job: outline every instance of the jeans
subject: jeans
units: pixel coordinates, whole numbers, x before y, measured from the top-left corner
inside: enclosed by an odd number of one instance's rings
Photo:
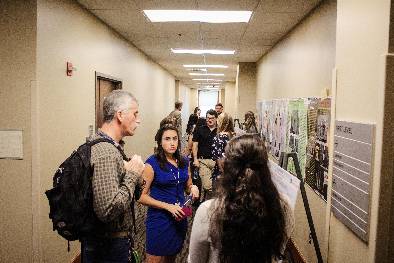
[[[106,238],[90,237],[81,240],[81,249],[82,263],[127,263],[131,262],[131,243],[130,239],[126,237],[122,238]]]

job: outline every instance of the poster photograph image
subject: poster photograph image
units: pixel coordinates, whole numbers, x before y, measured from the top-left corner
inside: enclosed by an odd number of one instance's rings
[[[306,147],[307,143],[307,106],[308,104],[307,99],[298,99],[290,100],[288,104],[288,121],[287,119],[289,135],[288,142],[288,148],[287,146],[289,152],[296,152],[298,157],[301,173],[303,178],[305,178]],[[294,164],[292,160],[289,160],[287,170],[291,173],[295,175],[296,173]]]
[[[328,150],[328,136],[330,120],[331,101],[329,97],[325,99],[317,99],[314,101],[310,101],[308,109],[308,144],[307,149],[306,172],[306,183],[320,196],[325,200],[327,200],[328,172],[328,165],[329,161]]]
[[[285,150],[286,141],[287,137],[287,109],[288,99],[283,99],[281,100],[273,100],[273,111],[272,138],[270,150],[271,155],[277,160],[279,160],[280,154],[282,152]]]
[[[273,115],[272,108],[272,101],[263,101],[262,108],[262,131],[261,129],[262,136],[265,142],[266,147],[268,152],[270,152],[271,145],[272,141],[272,113]]]

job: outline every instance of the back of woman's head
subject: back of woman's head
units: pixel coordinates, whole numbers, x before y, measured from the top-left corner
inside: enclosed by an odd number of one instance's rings
[[[251,111],[247,111],[244,116],[244,120],[246,121],[251,119],[254,120],[255,118],[255,116],[253,112]]]
[[[219,250],[220,262],[271,262],[272,258],[280,258],[282,246],[285,239],[285,219],[278,192],[272,181],[267,162],[267,153],[263,142],[258,136],[246,134],[230,140],[226,148],[224,161],[223,174],[218,182],[218,200],[210,222],[210,236],[215,247]]]
[[[229,114],[224,112],[220,115],[219,115],[217,120],[218,128],[217,132],[219,133],[222,132],[228,132],[231,138],[234,133],[234,123],[232,118]]]

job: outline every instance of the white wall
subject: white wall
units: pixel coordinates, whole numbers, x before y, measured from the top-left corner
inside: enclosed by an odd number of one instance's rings
[[[335,46],[336,24],[336,5],[334,1],[327,1],[293,30],[288,36],[279,43],[266,55],[257,63],[257,101],[268,99],[281,98],[291,98],[320,96],[322,92],[331,86],[331,78],[332,70],[335,66]],[[293,236],[294,241],[308,262],[316,262],[316,258],[313,244],[309,244],[309,229],[301,196],[299,195],[297,202],[295,211],[296,227]],[[326,227],[328,227],[328,220],[326,220],[326,212],[327,204],[319,197],[306,185],[307,193],[316,230],[322,252],[323,258],[327,258],[327,250]]]
[[[175,80],[173,76],[152,61],[130,44],[73,1],[64,0],[60,1],[38,0],[37,58],[37,70],[39,110],[38,115],[39,123],[39,149],[36,153],[39,157],[41,181],[39,192],[42,193],[51,186],[52,175],[56,168],[74,148],[83,142],[88,133],[88,124],[95,124],[95,71],[110,75],[123,80],[123,89],[132,92],[139,101],[139,110],[142,117],[142,123],[134,137],[126,139],[126,153],[130,155],[137,152],[145,158],[152,153],[154,145],[154,135],[164,114],[170,112],[173,108],[175,97]],[[41,223],[40,228],[42,246],[41,251],[41,262],[58,262],[62,260],[66,263],[76,253],[79,243],[75,242],[72,247],[72,253],[66,253],[66,242],[53,232],[48,217],[48,204],[41,193],[39,201],[41,205],[40,212]],[[72,62],[77,69],[72,77],[67,77],[65,73],[67,61]]]

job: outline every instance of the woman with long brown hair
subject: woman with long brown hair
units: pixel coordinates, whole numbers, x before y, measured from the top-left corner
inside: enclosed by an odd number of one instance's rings
[[[193,263],[208,262],[239,263],[258,262],[269,263],[279,261],[282,257],[287,241],[291,234],[294,223],[293,213],[285,200],[281,197],[273,183],[268,165],[267,153],[263,142],[257,135],[245,134],[230,140],[226,148],[223,173],[218,180],[217,198],[209,200],[201,204],[194,219],[189,250],[189,262]]]
[[[227,113],[223,112],[217,119],[217,136],[213,139],[212,152],[212,158],[216,163],[215,167],[212,173],[212,177],[213,183],[215,182],[217,177],[219,176],[221,172],[222,160],[225,148],[229,140],[235,135],[234,131],[234,127],[233,118]]]
[[[148,209],[146,223],[146,245],[147,263],[166,263],[175,262],[176,256],[182,249],[187,230],[187,222],[183,208],[185,201],[185,193],[189,195],[194,199],[199,198],[199,192],[197,187],[193,185],[188,167],[188,160],[181,156],[179,149],[180,144],[179,133],[176,127],[166,124],[157,131],[155,138],[157,145],[157,152],[147,159],[143,175],[142,193],[139,202],[149,207]]]

